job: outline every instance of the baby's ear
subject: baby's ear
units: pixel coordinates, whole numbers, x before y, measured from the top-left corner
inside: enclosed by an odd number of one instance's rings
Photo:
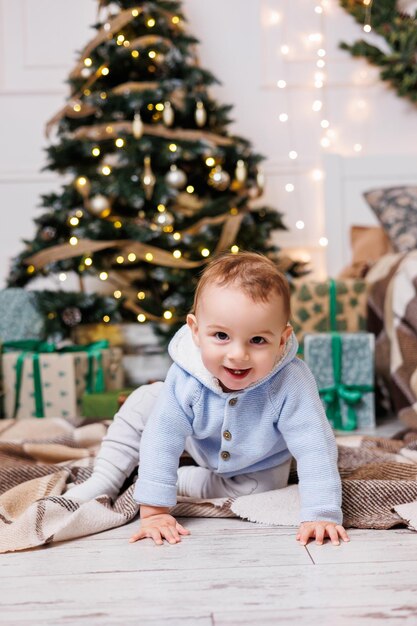
[[[289,324],[287,324],[281,336],[281,345],[285,345],[290,337],[293,331],[293,329],[291,325]]]
[[[189,327],[191,331],[194,343],[199,347],[198,325],[197,320],[194,314],[188,314],[187,317],[187,324]]]

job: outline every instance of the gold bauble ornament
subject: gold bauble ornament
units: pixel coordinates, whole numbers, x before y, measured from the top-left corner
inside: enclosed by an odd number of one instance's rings
[[[235,170],[235,178],[237,182],[241,184],[245,183],[245,182],[247,178],[247,168],[245,162],[241,159],[240,158],[237,162]]]
[[[174,111],[172,106],[170,102],[166,101],[164,104],[164,107],[162,115],[163,121],[165,125],[165,126],[170,127],[173,125],[174,121]]]
[[[133,136],[137,139],[141,138],[143,133],[143,123],[139,112],[135,113],[134,118],[132,124],[132,128]]]
[[[230,177],[228,173],[222,169],[220,165],[218,165],[212,169],[209,175],[208,181],[209,185],[216,189],[220,191],[224,191],[229,187],[230,181]]]
[[[151,167],[151,160],[150,156],[145,156],[144,161],[144,167],[141,178],[141,182],[145,193],[145,197],[148,201],[152,198],[154,186],[155,186],[156,179]]]
[[[196,107],[194,117],[195,117],[195,121],[198,127],[202,127],[206,124],[207,118],[207,113],[203,103],[200,99],[199,101],[196,102]]]
[[[172,164],[169,171],[165,176],[165,180],[168,185],[176,189],[183,189],[187,182],[187,177],[184,171],[180,169],[178,169],[176,165]]]

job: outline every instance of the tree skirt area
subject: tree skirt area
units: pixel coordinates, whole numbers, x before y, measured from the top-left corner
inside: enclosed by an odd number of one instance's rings
[[[83,504],[65,494],[68,483],[81,483],[91,475],[94,459],[107,428],[108,422],[89,423],[78,427],[61,418],[32,419],[22,420],[0,420],[0,552],[15,551],[92,534],[125,524],[138,515],[139,505],[132,499],[134,476],[125,484],[119,497],[114,501],[105,495]],[[338,440],[339,468],[343,483],[343,501],[344,523],[347,528],[386,529],[401,525],[417,531],[417,431],[407,431],[390,438],[351,435]],[[172,512],[176,517],[238,517],[262,524],[282,526],[298,526],[299,500],[295,468],[291,473],[289,486],[283,489],[231,499],[199,500],[181,497]]]

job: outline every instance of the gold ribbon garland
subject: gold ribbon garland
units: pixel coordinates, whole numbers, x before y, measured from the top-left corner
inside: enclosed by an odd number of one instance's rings
[[[232,138],[209,132],[190,129],[181,129],[168,128],[161,126],[152,126],[144,123],[143,128],[143,134],[163,138],[170,140],[199,141],[205,141],[212,144],[220,146],[231,146],[234,142]],[[69,136],[75,139],[84,139],[97,140],[117,137],[120,133],[133,134],[133,123],[130,121],[120,121],[103,123],[90,126],[81,126]]]

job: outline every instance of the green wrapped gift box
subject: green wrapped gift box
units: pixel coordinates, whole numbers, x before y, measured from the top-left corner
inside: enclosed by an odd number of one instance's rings
[[[121,396],[127,396],[135,389],[131,388],[126,389],[122,389],[98,393],[85,394],[82,396],[81,409],[81,416],[88,418],[101,418],[105,419],[114,417],[119,408]]]
[[[321,399],[325,408],[328,419],[336,430],[372,429],[375,425],[374,390],[374,335],[370,333],[360,332],[358,333],[327,333],[307,334],[304,339],[304,358],[316,379]]]

